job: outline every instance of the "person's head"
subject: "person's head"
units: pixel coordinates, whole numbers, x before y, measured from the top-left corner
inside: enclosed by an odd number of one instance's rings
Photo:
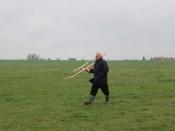
[[[96,55],[96,60],[98,60],[102,58],[101,53],[97,52]]]

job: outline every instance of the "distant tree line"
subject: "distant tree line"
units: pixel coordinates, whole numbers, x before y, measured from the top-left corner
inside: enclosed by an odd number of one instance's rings
[[[28,54],[27,56],[27,60],[40,60],[40,56],[35,54]]]
[[[52,60],[50,58],[46,59],[47,58],[40,58],[40,55],[37,55],[33,53],[32,54],[28,54],[27,56],[27,60]],[[55,59],[58,60],[62,60],[59,58]]]

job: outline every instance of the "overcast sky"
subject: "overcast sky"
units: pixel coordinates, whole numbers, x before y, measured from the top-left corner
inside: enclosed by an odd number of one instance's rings
[[[175,0],[0,0],[0,59],[25,59],[29,53],[39,54],[41,58],[51,58],[52,60],[57,58],[66,59],[70,57],[74,57],[78,59],[93,59],[96,52],[107,53],[105,57],[107,59],[115,59],[119,60],[128,59],[142,59],[143,55],[147,59],[156,56],[175,57]]]

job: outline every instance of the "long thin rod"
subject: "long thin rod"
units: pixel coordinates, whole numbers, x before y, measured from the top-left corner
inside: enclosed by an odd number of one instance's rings
[[[83,72],[87,69],[94,65],[95,63],[95,62],[91,64],[90,65],[83,69],[79,72],[75,74],[72,76],[65,78],[62,79],[66,80],[72,78],[73,78]],[[104,55],[102,56],[103,58],[106,54],[105,52]]]
[[[78,68],[73,71],[74,72],[78,70],[83,68],[83,67],[89,63],[90,62],[86,62],[85,64]]]

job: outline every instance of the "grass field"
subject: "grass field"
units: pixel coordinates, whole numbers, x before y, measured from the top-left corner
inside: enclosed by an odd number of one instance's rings
[[[175,61],[108,61],[110,71],[108,75],[109,80],[110,100],[110,104],[106,106],[104,97],[100,89],[92,105],[88,106],[83,105],[83,101],[87,100],[88,98],[91,85],[88,80],[93,77],[92,74],[84,73],[76,77],[76,78],[65,81],[63,78],[73,74],[72,70],[73,70],[86,62],[78,61],[74,62],[70,61],[8,61],[0,60],[0,131],[175,131]]]

